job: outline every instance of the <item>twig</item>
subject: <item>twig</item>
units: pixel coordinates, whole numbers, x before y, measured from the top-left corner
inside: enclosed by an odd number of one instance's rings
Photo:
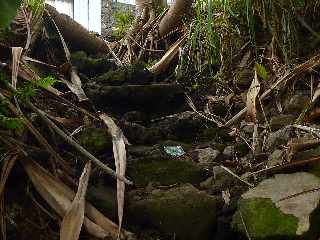
[[[306,165],[311,163],[320,162],[320,157],[316,157],[312,158],[309,158],[311,159],[297,161],[287,164],[281,164],[273,166],[268,168],[262,169],[258,171],[252,173],[247,176],[248,177],[255,175],[256,175],[269,172],[273,170],[273,171],[280,170],[292,167]]]
[[[320,63],[320,53],[312,58],[305,62],[297,66],[289,73],[284,76],[275,83],[259,97],[262,100],[271,94],[272,91],[279,85],[284,82],[287,82],[292,80],[299,76],[308,70],[313,68],[319,65]],[[247,107],[243,109],[231,119],[223,126],[228,127],[229,127],[239,120],[240,119],[245,115],[247,111]]]
[[[319,139],[320,137],[320,129],[318,129],[306,126],[295,124],[293,125],[292,126],[292,127],[308,132],[312,134],[315,134]]]
[[[236,178],[250,187],[254,187],[254,185],[243,179],[234,173],[229,169],[221,165],[219,166],[234,177]]]
[[[241,211],[239,211],[241,220],[245,231],[246,235],[249,240],[251,240],[251,238],[247,229],[246,225],[244,221],[243,216]]]
[[[109,43],[105,40],[104,40],[111,54],[114,58],[118,64],[119,66],[123,66],[123,63],[122,62],[117,56],[114,52],[109,45]]]
[[[120,176],[114,171],[99,160],[80,145],[76,142],[69,136],[62,131],[59,127],[55,125],[55,123],[50,120],[43,111],[37,108],[29,101],[27,103],[31,109],[37,113],[42,119],[45,122],[56,131],[57,134],[61,137],[68,143],[85,156],[91,160],[98,166],[113,177],[125,182],[127,184],[132,185],[133,183],[129,180],[125,178]]]
[[[37,139],[41,146],[43,146],[58,162],[63,163],[64,163],[65,162],[61,156],[56,152],[48,142],[41,134],[32,124],[22,113],[23,112],[19,112],[19,111],[10,101],[6,101],[7,99],[7,98],[2,95],[0,91],[0,100],[8,102],[7,103],[8,105],[8,107],[13,113],[16,117],[20,118],[23,123],[35,137]],[[51,164],[53,166],[55,165],[52,161]],[[70,169],[66,169],[64,170],[70,171]],[[63,164],[61,165],[64,166]]]

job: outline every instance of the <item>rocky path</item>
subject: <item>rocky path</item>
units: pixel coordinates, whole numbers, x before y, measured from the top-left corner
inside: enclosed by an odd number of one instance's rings
[[[237,239],[312,239],[319,234],[320,230],[314,227],[320,196],[319,192],[315,192],[308,196],[295,196],[289,202],[284,198],[298,193],[316,188],[320,181],[315,175],[305,172],[277,175],[273,178],[259,175],[258,178],[248,178],[250,183],[229,172],[230,169],[239,175],[261,169],[261,166],[270,167],[283,162],[286,155],[284,146],[292,139],[302,136],[308,141],[312,138],[312,134],[299,133],[290,126],[303,110],[303,103],[309,100],[303,89],[297,89],[288,97],[283,114],[271,114],[275,106],[267,105],[264,113],[271,117],[267,127],[271,131],[266,133],[259,154],[253,155],[250,149],[250,144],[244,140],[252,138],[253,126],[243,121],[239,127],[241,138],[229,135],[230,129],[219,128],[213,123],[201,117],[187,106],[184,91],[180,85],[171,82],[157,82],[150,73],[139,66],[117,68],[111,64],[100,59],[91,59],[81,52],[73,55],[73,61],[86,81],[84,90],[97,108],[113,115],[129,141],[127,175],[135,183],[134,187],[129,188],[126,195],[125,214],[126,228],[138,233],[139,239],[182,239],[186,240]],[[106,130],[96,124],[85,128],[75,137],[83,146],[108,161],[112,147],[111,138],[106,137]],[[110,179],[98,176],[96,183],[89,188],[88,198],[108,215],[116,219],[115,190],[110,187]],[[318,156],[319,147],[315,144],[308,149],[303,149],[293,153],[293,158],[302,159]]]

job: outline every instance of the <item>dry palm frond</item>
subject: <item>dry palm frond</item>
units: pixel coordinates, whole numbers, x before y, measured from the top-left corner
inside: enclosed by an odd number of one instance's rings
[[[44,11],[44,8],[45,4],[43,0],[24,0],[15,18],[12,23],[12,31],[17,35],[27,36],[26,41],[24,48],[25,50],[29,50],[29,48],[35,39],[37,35],[39,32],[38,30],[42,23],[42,15]]]

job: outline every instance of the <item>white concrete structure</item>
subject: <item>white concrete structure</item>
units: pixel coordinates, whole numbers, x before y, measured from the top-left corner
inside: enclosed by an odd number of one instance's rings
[[[44,0],[49,4],[53,6],[61,13],[66,14],[82,25],[90,31],[99,32],[97,33],[101,34],[101,0]],[[135,0],[112,0],[117,2],[135,5]],[[167,0],[168,4],[172,4],[175,0]]]
[[[135,5],[135,0],[117,0],[117,2],[129,4]],[[174,0],[167,0],[167,2],[169,5],[173,4]]]
[[[67,14],[76,21],[78,22],[90,31],[101,33],[101,0],[46,0],[47,3],[53,6],[61,13]]]

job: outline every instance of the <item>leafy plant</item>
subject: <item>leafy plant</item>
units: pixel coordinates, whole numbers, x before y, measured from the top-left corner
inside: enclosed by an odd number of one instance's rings
[[[41,78],[35,81],[29,82],[27,82],[22,86],[17,89],[16,96],[20,98],[31,97],[36,95],[36,91],[40,88],[46,88],[60,81],[56,79],[51,76],[46,76],[48,77]]]
[[[255,69],[257,72],[258,76],[262,78],[264,80],[266,80],[268,77],[268,73],[266,69],[263,65],[256,63],[255,65]]]
[[[40,14],[44,11],[45,5],[45,4],[44,0],[24,0],[25,5],[31,9],[34,15],[35,14]]]
[[[117,12],[113,14],[114,20],[115,18],[116,23],[114,28],[115,30],[113,34],[115,37],[120,39],[124,36],[127,31],[131,26],[134,20],[134,15],[130,12]]]
[[[0,0],[0,7],[1,11],[0,18],[0,29],[7,27],[11,20],[14,18],[21,3],[21,0]]]
[[[18,118],[8,117],[1,113],[1,108],[0,110],[0,126],[1,126],[7,129],[19,129],[23,128],[23,124],[21,120]]]
[[[22,100],[28,97],[35,96],[36,94],[37,89],[41,88],[45,88],[54,84],[60,81],[50,76],[46,76],[48,77],[41,78],[37,80],[37,81],[24,83],[23,86],[19,87],[14,95]],[[8,109],[8,104],[6,101],[2,101],[1,103],[0,101],[0,126],[7,129],[19,129],[23,127],[23,125],[22,121],[18,118],[12,117],[10,116],[10,112]],[[0,71],[0,82],[3,82],[4,84],[8,84],[9,82],[6,78],[4,74]]]

